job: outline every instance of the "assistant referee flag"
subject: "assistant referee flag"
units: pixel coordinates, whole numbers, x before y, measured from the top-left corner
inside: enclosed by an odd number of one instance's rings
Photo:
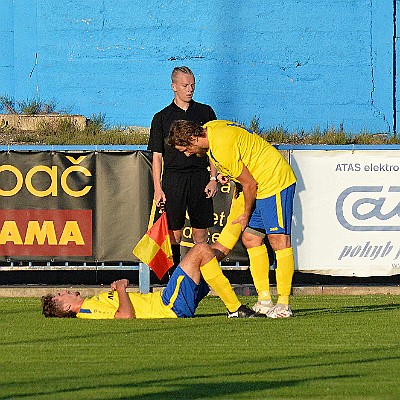
[[[173,264],[172,257],[172,251],[167,221],[167,217],[164,211],[158,219],[137,244],[132,253],[151,268],[160,280],[161,280],[164,275]]]

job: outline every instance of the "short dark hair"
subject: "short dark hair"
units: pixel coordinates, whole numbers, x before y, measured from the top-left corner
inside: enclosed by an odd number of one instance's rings
[[[72,311],[65,311],[61,309],[59,302],[55,301],[53,295],[45,295],[47,296],[42,296],[41,300],[42,304],[42,314],[47,318],[76,318],[76,313]]]
[[[174,82],[174,81],[176,74],[180,72],[185,74],[189,74],[194,76],[194,75],[190,68],[186,66],[178,66],[174,68],[172,72],[171,77],[172,82]]]
[[[193,137],[205,137],[205,129],[200,125],[194,122],[185,120],[177,120],[172,123],[167,141],[168,145],[172,147],[181,146],[186,147],[192,144],[193,140]]]

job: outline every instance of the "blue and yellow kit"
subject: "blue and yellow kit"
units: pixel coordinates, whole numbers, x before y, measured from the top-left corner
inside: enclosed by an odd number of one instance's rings
[[[178,266],[173,273],[166,287],[162,291],[145,294],[128,292],[128,295],[134,309],[136,319],[180,318],[192,318],[199,303],[209,292],[209,288],[203,279],[197,284]],[[113,319],[119,307],[119,297],[116,291],[104,292],[90,298],[86,298],[83,303],[80,310],[77,314],[77,318],[88,319]]]
[[[234,122],[221,120],[207,122],[203,127],[207,129],[209,144],[209,150],[207,154],[212,160],[218,171],[231,179],[235,180],[241,173],[245,165],[259,185],[258,186],[256,198],[261,199],[270,197],[280,192],[296,182],[295,174],[286,159],[280,154],[278,150],[258,135],[246,129],[242,126]]]

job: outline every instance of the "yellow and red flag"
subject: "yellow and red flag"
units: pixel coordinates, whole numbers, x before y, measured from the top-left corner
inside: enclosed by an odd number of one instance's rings
[[[164,211],[158,219],[137,244],[132,252],[134,255],[151,268],[160,280],[173,265],[172,256],[172,251],[167,221],[167,217]]]

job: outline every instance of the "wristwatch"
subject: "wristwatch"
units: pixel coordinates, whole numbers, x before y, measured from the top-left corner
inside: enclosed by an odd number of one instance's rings
[[[210,181],[217,181],[217,177],[215,176],[211,176],[210,179]]]

